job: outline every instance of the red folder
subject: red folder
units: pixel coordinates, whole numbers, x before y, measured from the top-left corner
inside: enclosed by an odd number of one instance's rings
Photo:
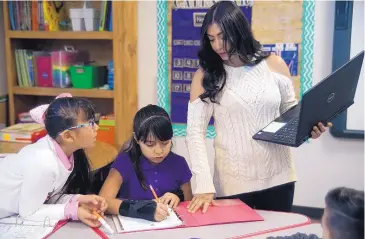
[[[247,205],[241,201],[237,199],[225,199],[223,200],[215,200],[215,204],[209,207],[208,211],[204,213],[200,210],[196,211],[194,214],[187,211],[187,206],[190,201],[183,202],[179,204],[175,211],[179,218],[183,221],[183,225],[176,228],[183,228],[204,226],[222,224],[237,223],[259,221],[265,220],[255,211]],[[99,237],[103,239],[108,239],[108,236],[98,228],[92,228]],[[162,230],[175,229],[173,228],[167,228],[163,229],[153,229],[156,230]],[[123,233],[131,233],[129,232],[120,232]],[[142,230],[137,232],[142,232]]]
[[[188,202],[182,202],[175,210],[184,223],[184,227],[193,227],[219,224],[238,223],[245,222],[262,221],[264,220],[258,213],[241,201],[237,199],[227,199],[223,200],[216,200],[214,205],[209,207],[206,213],[203,213],[199,210],[193,214],[188,212],[187,208]]]
[[[47,239],[49,237],[58,230],[66,224],[68,223],[68,220],[60,220],[54,227],[51,233],[50,233],[46,236],[42,239]]]

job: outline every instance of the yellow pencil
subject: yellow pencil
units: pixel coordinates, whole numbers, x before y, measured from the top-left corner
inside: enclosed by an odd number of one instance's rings
[[[156,193],[153,188],[152,185],[149,185],[150,189],[151,189],[152,193],[154,196],[157,202],[159,202],[159,198],[158,198]]]
[[[157,195],[154,189],[153,189],[152,185],[149,185],[150,189],[151,189],[152,193],[153,194],[155,198],[158,203],[160,202],[158,197],[157,196]],[[169,214],[172,213],[172,210],[169,206],[168,211]]]

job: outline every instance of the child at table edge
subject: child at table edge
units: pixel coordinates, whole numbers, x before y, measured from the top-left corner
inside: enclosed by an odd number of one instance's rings
[[[104,199],[96,195],[79,195],[88,193],[91,185],[89,165],[84,149],[94,145],[98,126],[94,123],[95,109],[90,101],[80,98],[74,98],[69,94],[61,94],[49,104],[39,106],[30,111],[31,118],[38,123],[44,125],[47,131],[47,135],[36,142],[26,146],[16,154],[8,156],[0,162],[0,209],[0,218],[6,217],[18,214],[23,218],[30,220],[35,220],[42,215],[41,209],[46,210],[52,210],[51,220],[62,220],[67,219],[80,220],[90,226],[97,227],[101,225],[91,210],[96,210],[103,213],[107,206]],[[56,204],[54,205],[43,205],[45,204]]]
[[[278,236],[274,237],[270,236],[265,239],[342,239],[364,239],[364,191],[343,187],[337,187],[328,192],[325,198],[325,206],[324,213],[321,220],[321,224],[323,229],[323,236],[318,237],[318,235],[301,233],[301,227],[298,227],[298,233],[290,236]]]
[[[192,194],[190,181],[192,174],[186,161],[183,157],[171,152],[173,132],[171,121],[166,111],[160,107],[155,105],[149,105],[142,108],[136,113],[133,123],[133,135],[131,139],[117,157],[112,166],[110,172],[101,189],[99,195],[105,198],[108,204],[106,212],[112,214],[145,219],[152,221],[162,221],[168,216],[168,207],[175,208],[182,200],[191,200]],[[155,200],[150,185],[152,186],[159,198],[159,204]]]

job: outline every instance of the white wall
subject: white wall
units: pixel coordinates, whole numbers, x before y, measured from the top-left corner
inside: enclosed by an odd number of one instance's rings
[[[360,77],[354,101],[355,101],[354,105],[349,108],[347,114],[347,129],[360,130],[364,130],[364,110],[365,106],[364,101],[364,84],[365,80],[364,79],[365,64],[363,61],[363,66],[360,75]],[[352,24],[351,41],[351,45],[350,56],[351,58],[358,54],[360,51],[364,50],[364,1],[355,1],[353,7],[353,17]]]
[[[293,154],[299,179],[296,188],[294,203],[296,205],[312,207],[324,207],[323,199],[327,191],[333,187],[344,186],[360,189],[364,189],[364,154],[363,141],[357,141],[333,138],[329,133],[325,133],[320,139],[293,150]],[[139,2],[138,15],[138,58],[139,108],[151,103],[157,104],[156,89],[157,59],[156,8],[156,3],[148,1]],[[333,1],[316,2],[316,14],[314,56],[314,64],[313,83],[319,82],[322,78],[331,73],[333,37],[334,5]],[[174,140],[175,151],[188,159],[187,151],[184,142],[184,138],[179,137]],[[212,165],[214,155],[213,144],[213,140],[207,140],[208,152]]]
[[[0,61],[0,96],[5,95],[7,92],[7,83],[5,67],[5,59],[4,40],[4,23],[2,14],[0,14],[1,15],[0,20]],[[3,11],[3,5],[1,1],[0,6],[0,13],[4,12]]]

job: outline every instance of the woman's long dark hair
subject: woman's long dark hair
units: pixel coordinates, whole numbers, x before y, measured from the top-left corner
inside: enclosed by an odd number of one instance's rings
[[[132,138],[128,141],[123,149],[124,152],[128,152],[130,159],[132,163],[138,179],[140,184],[144,190],[148,189],[146,181],[142,171],[140,161],[142,154],[141,149],[138,143],[140,141],[145,143],[152,138],[153,139],[161,141],[167,141],[173,138],[173,131],[171,121],[167,112],[162,108],[158,106],[149,104],[145,107],[141,108],[136,114],[134,118],[133,125],[133,134]]]
[[[249,23],[240,8],[233,1],[219,1],[212,6],[206,14],[201,29],[201,44],[198,53],[199,63],[204,72],[203,85],[205,92],[199,96],[202,100],[209,98],[212,102],[217,103],[218,101],[217,96],[224,87],[226,83],[226,73],[224,68],[223,61],[219,55],[212,49],[210,41],[207,35],[208,27],[215,22],[220,28],[224,37],[224,45],[230,44],[230,48],[226,49],[230,58],[234,54],[238,56],[241,61],[246,65],[250,66],[258,64],[268,56],[261,51],[261,45],[254,37]]]
[[[95,109],[93,104],[87,99],[66,97],[67,98],[59,98],[54,100],[49,106],[45,114],[45,127],[50,137],[56,140],[59,134],[65,130],[77,124],[78,117],[84,117],[85,121],[94,120],[95,118]],[[73,153],[74,159],[74,168],[61,191],[61,194],[87,194],[91,188],[90,171],[90,166],[86,155],[83,149],[79,149]]]

